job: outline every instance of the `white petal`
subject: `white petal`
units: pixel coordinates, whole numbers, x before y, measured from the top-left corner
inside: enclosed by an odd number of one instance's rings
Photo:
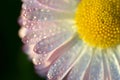
[[[120,80],[120,66],[118,61],[116,57],[114,52],[112,50],[108,50],[108,55],[106,57],[108,60],[108,62],[110,70],[111,76],[111,80]]]
[[[33,28],[31,29],[36,29],[36,27],[43,27],[47,25],[49,25],[53,23],[54,23],[54,21],[62,20],[60,21],[64,20],[69,19],[71,19],[73,20],[74,18],[74,14],[73,12],[69,12],[63,11],[63,12],[52,10],[47,7],[45,7],[41,5],[36,1],[38,0],[34,0],[32,1],[28,1],[23,3],[23,7],[20,19],[20,21],[19,21],[21,25],[30,29]]]
[[[49,53],[44,54],[46,53],[42,54],[37,54],[33,52],[33,54],[29,54],[29,56],[32,56],[33,63],[35,64],[35,68],[40,71],[39,74],[46,74],[46,73],[48,70],[51,64],[55,61],[56,61],[57,58],[63,54],[64,51],[65,53],[66,49],[70,48],[74,43],[75,45],[74,41],[75,43],[76,39],[75,37],[77,36],[71,36],[71,37],[68,41],[64,42],[64,44],[60,46],[56,49],[52,51],[48,54]]]
[[[76,7],[79,1],[80,0],[37,0],[42,4],[43,4],[52,8],[55,8],[60,10],[64,10],[73,11]]]
[[[90,66],[90,71],[88,72],[89,74],[89,80],[104,80],[104,73],[103,69],[104,71],[103,66],[103,58],[102,54],[104,54],[100,51],[102,50],[95,50],[95,52],[93,52],[93,55],[92,60]]]
[[[39,4],[44,5],[46,7],[48,7],[52,9],[63,10],[71,11],[75,9],[80,0],[35,0],[39,2]],[[23,0],[23,2],[34,1],[32,0]]]
[[[54,37],[56,34],[59,38],[60,35],[65,35],[66,37],[66,39],[71,36],[75,33],[75,29],[74,31],[72,27],[73,25],[71,23],[66,21],[65,23],[63,22],[57,23],[59,24],[55,23],[53,24],[55,25],[50,25],[45,27],[38,30],[32,31],[34,30],[31,31],[30,29],[29,31],[23,39],[23,42],[29,44],[34,44],[43,39],[50,37]],[[64,39],[64,36],[63,37]]]
[[[78,58],[77,62],[74,66],[73,69],[72,69],[67,77],[68,77],[68,80],[85,80],[83,79],[86,71],[89,66],[91,60],[92,54],[92,49],[87,47],[86,47],[82,50],[81,54],[82,52],[82,54],[78,56]],[[85,45],[85,44],[84,43],[84,45]],[[83,46],[82,45],[82,47],[83,47]]]
[[[113,49],[117,59],[118,59],[119,64],[120,66],[120,45],[119,45],[114,49]]]
[[[103,60],[104,72],[104,80],[111,80],[111,76],[110,69],[106,55],[108,53],[105,51],[103,51]]]
[[[67,51],[61,52],[64,54],[62,55],[57,59],[53,65],[52,64],[48,73],[48,76],[49,80],[62,80],[67,74],[74,65],[77,59],[77,57],[81,54],[78,52],[80,52],[83,46],[82,47],[81,41],[78,41],[73,44],[75,45],[71,45],[73,46],[67,49],[65,50]]]
[[[36,53],[40,54],[44,53],[45,54],[50,52],[58,47],[63,44],[69,39],[73,36],[74,36],[74,35],[67,31],[64,31],[60,33],[54,35],[41,40],[35,45],[34,50]]]

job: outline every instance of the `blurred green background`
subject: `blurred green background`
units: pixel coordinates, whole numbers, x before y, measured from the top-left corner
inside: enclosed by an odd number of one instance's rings
[[[0,68],[1,66],[0,71],[0,80],[44,80],[38,76],[35,72],[33,64],[29,61],[27,55],[24,54],[21,49],[22,43],[19,37],[18,36],[18,31],[20,27],[19,26],[17,22],[18,18],[20,13],[21,5],[22,4],[20,0],[1,0],[0,3],[0,21],[1,19],[0,24],[0,62],[1,60]]]

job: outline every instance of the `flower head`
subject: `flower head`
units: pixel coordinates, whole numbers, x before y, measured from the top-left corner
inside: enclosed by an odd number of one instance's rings
[[[23,0],[22,10],[20,18],[20,23],[22,27],[21,28],[19,32],[20,36],[21,37],[24,44],[24,51],[28,54],[30,58],[33,62],[35,66],[35,68],[38,74],[46,76],[50,80],[105,80],[119,80],[120,78],[120,0]]]

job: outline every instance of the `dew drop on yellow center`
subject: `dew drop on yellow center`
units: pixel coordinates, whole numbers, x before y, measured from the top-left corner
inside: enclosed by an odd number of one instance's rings
[[[80,38],[86,43],[91,46],[95,47],[106,48],[115,46],[119,44],[120,44],[120,0],[81,0],[81,1],[78,6],[76,12],[75,18],[77,30],[78,33]]]

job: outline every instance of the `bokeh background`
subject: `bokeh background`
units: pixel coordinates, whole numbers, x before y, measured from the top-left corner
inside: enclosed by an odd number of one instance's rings
[[[1,0],[0,3],[0,64],[1,62],[0,67],[0,80],[46,80],[38,76],[35,72],[33,64],[29,61],[28,56],[23,53],[21,48],[22,44],[22,43],[19,37],[18,36],[18,31],[20,27],[17,22],[19,15],[20,15],[21,5],[22,4],[20,0]]]

